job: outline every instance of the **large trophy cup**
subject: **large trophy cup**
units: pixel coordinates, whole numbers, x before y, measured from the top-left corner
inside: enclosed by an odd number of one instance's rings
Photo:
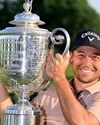
[[[40,122],[43,115],[41,110],[36,106],[32,106],[28,100],[30,93],[38,92],[48,86],[49,82],[49,78],[46,73],[45,66],[46,68],[46,59],[48,55],[49,50],[50,51],[54,52],[55,45],[58,46],[65,44],[63,55],[66,54],[69,48],[70,42],[70,37],[68,33],[65,29],[61,28],[57,28],[50,32],[46,29],[39,28],[38,25],[40,25],[44,24],[44,22],[40,20],[39,16],[35,14],[31,13],[32,5],[32,0],[31,1],[27,0],[24,1],[26,2],[22,5],[25,11],[21,13],[16,15],[13,21],[10,21],[11,24],[16,25],[13,27],[8,27],[1,31],[0,32],[0,64],[2,68],[6,73],[9,78],[8,83],[8,89],[15,91],[19,94],[19,101],[15,104],[6,108],[3,113],[1,123],[3,125],[40,125]]]

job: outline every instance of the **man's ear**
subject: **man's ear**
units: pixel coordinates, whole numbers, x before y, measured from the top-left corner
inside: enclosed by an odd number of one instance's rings
[[[70,53],[70,61],[71,65],[73,61],[72,56],[73,58],[73,53],[71,51]]]

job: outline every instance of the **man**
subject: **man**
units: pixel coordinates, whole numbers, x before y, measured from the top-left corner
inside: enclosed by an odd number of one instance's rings
[[[94,31],[90,30],[86,30],[84,31],[79,33],[77,36],[71,51],[70,55],[70,57],[68,53],[64,58],[59,54],[56,55],[55,59],[51,57],[51,59],[47,67],[48,74],[49,74],[55,83],[55,86],[57,94],[58,95],[63,114],[65,118],[68,125],[100,125],[100,83],[99,79],[100,73],[100,34]],[[69,83],[65,76],[65,71],[69,63],[69,59],[71,62],[74,74],[74,76],[73,80]]]
[[[70,55],[68,54],[63,58],[60,54],[56,54],[56,57],[54,58],[51,57],[48,63],[47,68],[48,75],[54,80],[55,84],[54,83],[55,88],[52,86],[48,89],[44,91],[39,93],[39,94],[34,100],[34,104],[39,106],[44,113],[45,117],[45,120],[40,122],[43,125],[99,125],[100,123],[100,94],[99,80],[100,68],[100,37],[99,33],[90,30],[86,30],[78,34],[77,36],[71,52]],[[69,60],[72,64],[73,71],[74,73],[74,77],[70,82],[67,80],[65,75],[65,71],[69,63]],[[6,103],[6,98],[2,103]],[[60,106],[61,105],[62,110],[61,112]],[[56,87],[56,92],[55,90]],[[59,101],[58,99],[59,96]],[[60,105],[59,103],[60,100]],[[63,115],[62,113],[63,110]]]

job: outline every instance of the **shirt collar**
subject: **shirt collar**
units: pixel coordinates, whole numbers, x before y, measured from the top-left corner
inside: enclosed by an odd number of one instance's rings
[[[85,90],[87,90],[92,94],[93,94],[100,91],[100,81],[98,81],[98,82],[92,85],[85,88]]]
[[[80,91],[86,91],[86,90],[90,92],[92,94],[93,94],[100,91],[100,79],[98,82],[92,85],[87,87]],[[76,94],[73,84],[73,80],[75,79],[72,79],[68,82],[70,82],[71,88],[74,94],[76,95],[77,93]]]

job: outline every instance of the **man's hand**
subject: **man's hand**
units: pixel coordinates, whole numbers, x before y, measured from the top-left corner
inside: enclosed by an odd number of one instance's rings
[[[70,57],[69,53],[67,53],[64,57],[60,54],[56,54],[55,57],[55,59],[52,55],[50,56],[49,57],[47,65],[46,70],[49,76],[55,81],[59,81],[59,78],[65,77],[65,72],[68,66]]]

